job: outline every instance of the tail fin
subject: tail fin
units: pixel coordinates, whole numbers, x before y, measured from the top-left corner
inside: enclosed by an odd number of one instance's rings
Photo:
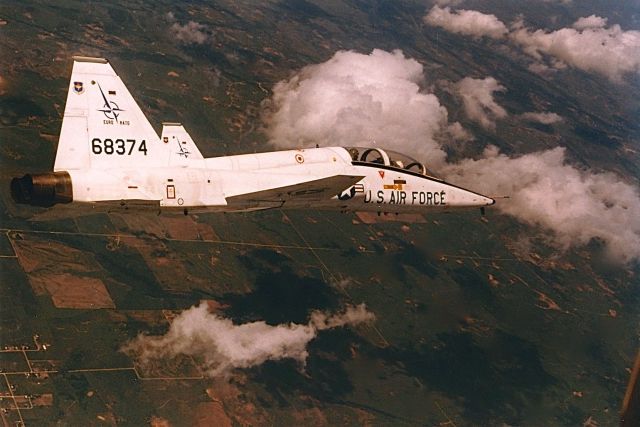
[[[171,166],[177,166],[185,164],[192,160],[199,160],[204,158],[190,136],[183,126],[179,123],[163,123],[162,138],[163,144],[168,147],[171,152],[171,156],[169,162]]]
[[[106,59],[81,57],[75,56],[74,62],[54,168],[54,171],[61,171],[83,169],[107,169],[117,167],[154,167],[168,165],[170,152],[161,142],[157,134],[121,80]]]

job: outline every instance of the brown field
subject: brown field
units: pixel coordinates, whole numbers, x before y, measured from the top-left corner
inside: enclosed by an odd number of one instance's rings
[[[198,404],[195,410],[194,419],[192,420],[193,426],[203,426],[201,427],[209,426],[230,427],[233,425],[232,420],[228,417],[223,408],[221,402],[203,402]]]
[[[115,308],[115,305],[108,292],[103,282],[99,279],[87,277],[80,277],[69,274],[53,274],[46,277],[37,277],[32,279],[32,281],[42,282],[40,286],[44,286],[50,295],[55,306],[59,308],[75,308],[86,309]]]
[[[33,406],[52,406],[53,404],[53,394],[51,393],[45,393],[41,395],[32,399],[31,402]]]
[[[320,408],[307,408],[307,409],[297,410],[292,412],[292,417],[294,418],[296,425],[313,426],[325,426],[330,425],[325,415]]]
[[[166,238],[166,231],[156,216],[150,215],[139,215],[117,214],[113,214],[111,215],[122,220],[132,232],[144,232],[145,234],[154,235],[160,238]]]
[[[29,277],[53,273],[82,273],[99,272],[101,268],[92,255],[54,241],[41,240],[36,237],[27,235],[23,236],[21,234],[19,239],[12,236],[12,242],[20,264]],[[43,290],[33,287],[37,294],[42,294]]]
[[[215,402],[219,402],[225,410],[226,415],[232,419],[235,425],[272,425],[274,424],[270,414],[262,406],[257,406],[252,403],[256,397],[251,393],[247,394],[242,392],[239,386],[224,379],[215,379],[212,387],[206,389],[207,395]],[[240,385],[246,382],[246,377],[239,375],[234,378]]]
[[[191,217],[177,216],[132,215],[122,215],[116,214],[127,226],[133,232],[137,232],[142,231],[147,234],[154,235],[161,238],[167,238],[179,240],[218,240],[218,237],[210,225],[196,222]]]
[[[173,358],[151,359],[141,360],[134,365],[140,378],[171,378],[175,379],[186,378],[200,378],[202,375],[192,358],[185,355],[179,355]]]
[[[184,217],[162,217],[161,222],[166,230],[167,233],[171,238],[181,240],[219,240],[218,237],[210,226],[206,224],[197,223],[190,218],[186,221]]]
[[[144,258],[145,262],[163,288],[172,291],[183,291],[191,286],[196,286],[199,284],[203,284],[203,280],[188,273],[183,262],[175,253],[171,251],[159,240],[148,240],[137,239],[134,241],[127,239],[127,244],[132,244]]]
[[[110,318],[117,322],[126,322],[133,321],[146,323],[150,325],[156,325],[168,322],[161,310],[119,310],[116,312],[109,312]]]
[[[61,308],[80,308],[85,309],[116,308],[102,280],[87,276],[93,273],[102,272],[101,268],[92,255],[70,247],[58,242],[42,240],[32,236],[22,236],[12,240],[19,263],[27,274],[32,287],[36,295],[50,295],[55,306]]]

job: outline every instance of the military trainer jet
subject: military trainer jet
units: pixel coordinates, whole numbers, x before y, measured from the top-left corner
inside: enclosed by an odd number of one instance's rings
[[[49,207],[60,204],[97,211],[127,210],[157,212],[242,212],[275,208],[308,209],[329,209],[343,211],[371,211],[381,213],[408,213],[488,206],[496,203],[493,199],[448,183],[436,177],[421,163],[406,156],[379,148],[327,147],[208,158],[204,158],[183,126],[177,123],[164,123],[160,138],[107,60],[75,56],[53,172],[25,175],[11,181],[12,198],[19,203]]]

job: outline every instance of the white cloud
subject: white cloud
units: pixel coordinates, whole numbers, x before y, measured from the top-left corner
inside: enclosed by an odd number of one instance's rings
[[[373,141],[383,147],[392,144],[403,146],[410,152],[421,156],[432,164],[443,164],[445,155],[435,140],[437,135],[447,129],[447,111],[439,102],[437,96],[420,89],[424,78],[422,65],[415,60],[407,58],[398,50],[391,52],[376,49],[369,55],[348,51],[339,51],[330,59],[323,63],[306,67],[288,80],[277,83],[273,89],[273,97],[265,104],[266,112],[263,118],[266,125],[266,131],[272,143],[283,148],[307,146],[317,143],[323,146],[354,146],[371,145]]]
[[[544,74],[551,71],[555,71],[555,70],[548,66],[544,64],[538,62],[534,62],[530,64],[529,64],[527,68],[532,72],[538,74]]]
[[[550,66],[558,68],[568,65],[585,71],[598,73],[603,75],[615,82],[619,82],[624,74],[640,72],[640,31],[623,31],[619,25],[614,25],[608,28],[603,27],[606,23],[605,19],[593,15],[587,18],[582,18],[575,23],[573,28],[563,28],[559,30],[550,32],[543,30],[531,30],[517,23],[513,28],[510,34],[510,39],[523,48],[524,52],[539,61],[545,61],[544,55],[549,55],[552,59]]]
[[[329,315],[325,312],[315,311],[311,313],[309,325],[317,330],[323,330],[350,325],[356,325],[361,323],[372,322],[376,317],[370,312],[366,310],[366,306],[363,304],[354,307],[350,305],[343,313],[335,315]]]
[[[450,7],[441,8],[436,4],[423,19],[425,23],[443,28],[450,32],[477,37],[482,37],[484,36],[496,39],[503,37],[508,31],[506,26],[495,15],[482,13],[477,11],[460,9],[452,12]]]
[[[171,36],[183,44],[203,44],[211,40],[212,36],[212,32],[206,25],[198,23],[194,21],[190,21],[183,25],[180,25],[172,12],[168,12],[165,16],[168,21],[173,24],[169,28]]]
[[[555,113],[545,112],[527,112],[520,115],[523,119],[528,121],[537,122],[548,125],[560,122],[563,120],[562,117]]]
[[[456,184],[491,195],[509,194],[512,198],[498,203],[496,208],[526,223],[540,225],[559,248],[584,244],[594,237],[602,239],[610,252],[625,261],[640,257],[639,235],[640,197],[637,190],[613,174],[600,174],[579,170],[565,163],[563,148],[511,158],[488,149],[486,158],[447,165],[439,136],[458,134],[463,139],[466,133],[458,123],[447,123],[447,112],[436,96],[420,89],[423,70],[420,64],[397,51],[392,53],[376,50],[370,56],[351,52],[338,52],[327,62],[305,68],[288,80],[277,83],[265,117],[267,132],[273,143],[282,147],[311,146],[318,142],[324,146],[344,146],[355,145],[375,139],[380,146],[415,156]],[[493,100],[493,93],[504,89],[494,78],[464,79],[453,85],[464,97],[468,114],[487,126],[508,113]],[[551,123],[560,118],[553,113],[524,113],[523,119]]]
[[[588,17],[581,17],[571,26],[577,30],[582,30],[592,28],[604,28],[607,23],[607,19],[595,15],[591,15]]]
[[[435,5],[424,18],[425,23],[443,28],[451,32],[477,37],[484,36],[498,38],[507,33],[511,42],[521,47],[524,52],[538,62],[557,69],[564,68],[568,66],[603,75],[615,82],[619,82],[626,73],[640,73],[640,31],[623,31],[618,24],[606,28],[607,19],[594,15],[578,19],[571,28],[564,28],[554,31],[549,31],[541,29],[533,30],[526,27],[520,19],[511,25],[511,29],[507,30],[505,24],[492,15],[470,10],[451,11],[448,7],[443,9]]]
[[[482,125],[485,129],[495,129],[495,120],[504,118],[508,115],[505,109],[495,102],[493,95],[494,92],[505,91],[505,87],[501,85],[492,77],[488,77],[484,79],[477,79],[466,77],[456,84],[456,88],[463,101],[465,112],[468,117]]]
[[[485,194],[509,195],[510,199],[501,200],[496,204],[496,208],[529,224],[541,226],[545,229],[554,231],[549,236],[552,243],[561,249],[586,244],[593,238],[601,239],[611,257],[625,262],[640,258],[640,195],[637,188],[621,181],[619,177],[611,173],[596,173],[580,170],[566,163],[564,148],[558,147],[550,150],[528,154],[514,158],[498,153],[497,147],[488,147],[483,158],[477,160],[467,159],[458,164],[452,164],[447,167],[447,176],[453,182],[469,186]]]
[[[233,369],[257,366],[268,360],[293,359],[304,365],[308,356],[307,344],[317,336],[318,331],[373,321],[376,317],[367,310],[364,304],[354,307],[349,305],[343,313],[331,315],[317,311],[311,313],[311,318],[308,324],[287,324],[272,326],[263,321],[235,325],[232,321],[209,312],[207,303],[203,303],[184,311],[172,321],[169,331],[164,336],[149,336],[141,334],[123,347],[123,351],[133,357],[143,366],[162,359],[170,359],[180,355],[192,356],[202,364],[201,369],[210,377],[228,374]]]
[[[447,136],[455,141],[468,141],[473,140],[473,135],[464,128],[462,126],[459,122],[454,122],[447,127],[446,132]]]
[[[174,38],[185,44],[202,44],[208,41],[210,37],[210,35],[206,26],[190,20],[187,24],[183,25],[177,23],[171,24],[170,30]]]

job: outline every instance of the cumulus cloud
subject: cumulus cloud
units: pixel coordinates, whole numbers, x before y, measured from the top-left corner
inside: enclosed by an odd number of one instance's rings
[[[586,244],[592,239],[600,239],[611,257],[625,262],[640,258],[640,194],[638,189],[621,181],[619,177],[611,173],[596,173],[580,170],[566,163],[564,148],[559,147],[514,158],[499,153],[497,148],[490,146],[485,151],[484,157],[478,160],[468,159],[456,164],[448,164],[446,172],[448,178],[453,182],[469,186],[481,192],[510,195],[510,199],[499,202],[496,208],[528,224],[537,225],[554,232],[548,236],[553,244],[564,249],[577,245]]]
[[[228,374],[233,369],[257,366],[268,360],[294,359],[303,367],[308,356],[307,344],[316,337],[319,331],[350,325],[373,321],[375,317],[363,304],[356,306],[348,306],[344,312],[333,315],[317,311],[311,313],[311,318],[308,324],[285,324],[273,326],[261,321],[237,325],[230,320],[209,312],[207,303],[202,302],[199,306],[195,306],[183,312],[173,320],[168,332],[162,336],[150,336],[142,334],[125,345],[122,350],[134,358],[143,366],[164,359],[169,359],[182,355],[190,356],[202,363],[201,369],[210,377]]]
[[[173,24],[169,28],[171,36],[183,44],[203,44],[211,40],[212,32],[206,25],[198,23],[194,21],[190,21],[183,25],[180,25],[172,12],[168,12],[166,15],[167,20]]]
[[[520,117],[525,120],[533,122],[536,122],[548,125],[560,122],[563,120],[562,117],[555,113],[547,112],[525,112]]]
[[[465,161],[452,165],[446,163],[446,157],[437,136],[459,133],[462,138],[466,132],[459,125],[447,123],[447,112],[435,95],[420,89],[423,71],[421,65],[397,51],[392,53],[376,50],[370,56],[351,52],[339,52],[327,62],[305,68],[291,78],[276,85],[272,99],[267,103],[266,130],[273,143],[282,147],[311,146],[315,144],[349,146],[376,140],[381,146],[417,157],[444,174],[450,181],[490,195],[508,194],[512,198],[498,203],[496,208],[526,223],[540,225],[560,249],[586,243],[592,238],[602,239],[610,253],[625,261],[640,258],[639,230],[640,200],[637,189],[613,174],[600,174],[578,169],[566,163],[563,148],[511,158],[490,149],[482,159]],[[507,112],[493,100],[493,93],[504,89],[494,78],[464,79],[453,86],[468,97],[469,111],[488,126]],[[532,113],[523,114],[523,119],[551,123],[562,118],[553,113]]]
[[[422,20],[429,25],[441,27],[450,32],[477,37],[482,37],[484,36],[496,39],[503,37],[508,31],[507,27],[495,15],[482,13],[477,11],[460,9],[452,12],[450,7],[442,8],[436,4]]]
[[[488,77],[484,79],[477,79],[466,77],[456,84],[456,88],[460,97],[462,98],[465,112],[470,119],[477,122],[486,129],[495,129],[495,119],[505,118],[507,114],[506,110],[494,101],[493,94],[495,92],[506,91],[505,87],[501,85],[492,77]]]
[[[547,67],[560,68],[571,66],[585,71],[598,73],[607,77],[614,82],[619,82],[625,74],[640,72],[640,31],[624,31],[618,24],[607,27],[607,19],[594,15],[578,19],[571,28],[564,28],[554,31],[528,29],[521,20],[514,22],[508,30],[505,24],[493,15],[471,10],[463,10],[451,11],[450,7],[444,8],[435,5],[424,18],[425,23],[443,28],[450,32],[477,37],[483,36],[498,38],[506,34],[511,42],[519,47],[528,55]]]
[[[606,19],[593,15],[586,18],[581,18],[574,24],[574,28],[564,28],[549,32],[540,29],[532,30],[519,23],[515,23],[509,37],[513,42],[522,47],[524,52],[539,61],[545,61],[545,55],[552,57],[551,66],[558,68],[568,65],[585,71],[598,73],[607,77],[614,82],[619,82],[624,74],[640,72],[640,31],[623,31],[618,24],[606,28]]]
[[[593,28],[604,28],[607,23],[607,19],[595,15],[591,15],[588,17],[582,17],[577,20],[572,26],[574,28],[578,30],[583,30]]]
[[[270,141],[279,147],[290,148],[316,144],[350,146],[372,145],[374,141],[384,147],[392,143],[399,145],[433,164],[443,164],[446,155],[436,142],[436,135],[447,130],[448,122],[447,110],[440,103],[436,96],[421,89],[424,78],[422,65],[413,59],[407,58],[398,50],[391,52],[376,49],[369,55],[348,51],[340,51],[324,63],[305,67],[291,78],[274,85],[272,98],[265,103],[266,112],[263,118]]]
[[[459,122],[454,122],[447,127],[446,131],[446,135],[450,138],[455,141],[468,141],[473,140],[473,135],[464,128],[462,126]]]

